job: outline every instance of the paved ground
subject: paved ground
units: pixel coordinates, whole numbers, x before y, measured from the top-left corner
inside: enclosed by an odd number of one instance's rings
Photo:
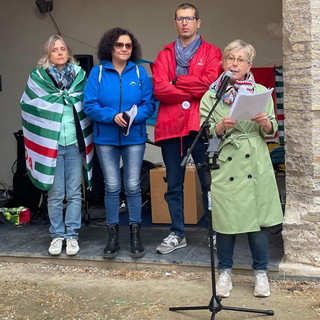
[[[208,246],[207,229],[196,226],[188,226],[186,229],[188,246],[187,247],[166,255],[160,255],[156,253],[156,246],[169,234],[169,226],[160,225],[162,226],[154,225],[143,226],[141,233],[146,252],[146,255],[142,258],[137,260],[130,258],[129,237],[129,227],[123,224],[120,228],[120,240],[121,248],[117,257],[111,263],[117,263],[138,264],[142,267],[146,265],[168,266],[175,265],[194,268],[197,267],[210,268],[210,252]],[[11,225],[0,224],[0,257],[13,257],[25,259],[33,258],[53,260],[53,259],[48,253],[48,248],[51,241],[48,230],[49,225],[38,225],[34,224],[25,226],[18,227]],[[66,260],[78,262],[95,262],[103,264],[107,262],[102,258],[102,252],[106,244],[107,238],[107,229],[103,222],[99,223],[95,222],[81,228],[79,240],[81,249],[78,255],[73,258],[68,257],[64,254],[55,259]],[[238,270],[246,270],[251,269],[252,261],[246,235],[238,235],[237,240],[234,257],[234,267]],[[270,262],[269,267],[271,271],[277,272],[283,256],[283,243],[281,235],[275,236],[269,233],[270,245]]]

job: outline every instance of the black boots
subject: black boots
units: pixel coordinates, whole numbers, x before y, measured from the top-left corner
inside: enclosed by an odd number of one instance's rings
[[[120,248],[119,239],[118,233],[119,233],[119,224],[108,225],[109,238],[108,243],[103,252],[103,258],[115,258]],[[144,256],[145,252],[144,248],[140,239],[140,224],[134,223],[129,225],[130,229],[130,241],[131,251],[130,253],[132,258],[140,258]]]
[[[119,225],[117,224],[112,224],[114,225],[109,225],[108,228],[109,236],[108,243],[103,252],[103,257],[106,258],[112,258],[116,257],[117,254],[120,247],[118,233],[119,229]]]
[[[140,224],[136,223],[134,223],[129,225],[130,229],[130,237],[131,253],[131,257],[134,258],[140,258],[144,256],[145,255],[145,251],[141,241],[140,238]]]

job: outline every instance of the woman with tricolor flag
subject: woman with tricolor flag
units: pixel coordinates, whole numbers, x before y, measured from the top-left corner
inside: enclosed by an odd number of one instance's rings
[[[79,251],[78,238],[78,232],[81,226],[81,221],[83,166],[86,170],[86,178],[89,187],[91,186],[93,149],[92,136],[92,124],[83,111],[83,92],[86,80],[85,71],[80,67],[72,56],[70,49],[61,36],[53,35],[47,41],[44,47],[44,52],[38,63],[37,68],[30,73],[25,90],[20,102],[22,110],[22,122],[25,146],[27,171],[30,178],[36,187],[42,190],[48,191],[48,211],[50,222],[50,232],[52,239],[49,249],[50,255],[59,255],[62,250],[64,239],[66,239],[66,255],[76,255]],[[63,214],[64,200],[66,200],[66,210]]]

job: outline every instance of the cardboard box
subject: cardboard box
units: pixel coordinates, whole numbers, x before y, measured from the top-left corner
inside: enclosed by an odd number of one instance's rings
[[[195,166],[187,165],[186,170],[184,186],[184,212],[185,224],[197,224],[204,214],[203,208],[201,187]],[[169,212],[167,203],[165,200],[164,196],[167,189],[167,184],[165,181],[166,175],[166,171],[165,167],[158,167],[150,170],[150,187],[151,197],[152,219],[152,223],[171,224],[171,218]]]

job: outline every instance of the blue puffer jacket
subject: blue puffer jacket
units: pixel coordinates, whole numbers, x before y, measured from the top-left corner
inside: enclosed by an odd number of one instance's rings
[[[147,138],[146,129],[146,121],[155,112],[155,107],[153,97],[152,82],[145,70],[142,66],[138,66],[140,75],[137,74],[136,65],[130,60],[121,75],[116,71],[110,61],[105,61],[103,64],[100,83],[99,78],[100,69],[97,65],[91,71],[84,92],[84,111],[94,122],[93,140],[95,144],[118,146],[140,144],[145,143]],[[138,111],[127,137],[121,133],[120,128],[114,121],[115,115],[121,112],[128,111],[135,103],[138,107]]]

